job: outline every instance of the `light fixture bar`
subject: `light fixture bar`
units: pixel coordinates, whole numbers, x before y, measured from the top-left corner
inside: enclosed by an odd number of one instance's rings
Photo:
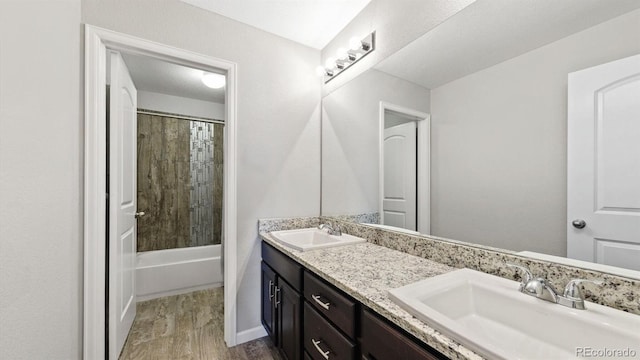
[[[363,38],[358,42],[357,37],[350,41],[350,48],[347,52],[347,56],[343,59],[340,59],[340,55],[338,55],[339,59],[326,64],[324,68],[324,83],[327,83],[333,79],[338,75],[363,58],[370,53],[375,50],[375,31]]]

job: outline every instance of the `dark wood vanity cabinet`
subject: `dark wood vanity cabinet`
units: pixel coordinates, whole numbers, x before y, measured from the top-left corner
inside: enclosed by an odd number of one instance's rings
[[[333,324],[348,337],[352,339],[356,339],[356,324],[358,308],[358,302],[326,282],[307,271],[304,271],[303,279],[304,287],[304,298],[315,310]]]
[[[369,310],[363,309],[361,317],[361,328],[362,328],[360,341],[362,358],[364,360],[399,359],[410,360],[434,360],[447,359],[444,356],[432,349],[428,349],[419,345],[399,330],[388,324],[382,319]]]
[[[284,282],[278,284],[278,294],[276,294],[277,302],[277,325],[279,340],[278,345],[285,357],[290,360],[301,358],[301,327],[302,319],[301,315],[302,305],[302,298],[300,294]]]
[[[357,310],[359,304],[349,296],[307,271],[304,271],[303,280],[304,289],[303,346],[309,357],[315,360],[326,360],[327,358],[339,360],[354,360],[358,358],[358,352],[356,336]]]
[[[262,262],[261,267],[261,319],[266,331],[274,344],[277,344],[276,313],[274,297],[275,299],[275,290],[277,283],[277,278],[276,274],[266,263]]]
[[[273,342],[279,349],[284,358],[288,360],[298,360],[302,358],[302,347],[301,343],[302,329],[302,267],[297,263],[268,245],[263,244],[262,251],[263,261],[261,265],[261,316],[263,325]]]
[[[357,351],[356,342],[342,333],[332,324],[315,310],[306,300],[304,303],[304,324],[303,339],[304,349],[311,359],[318,360],[325,360],[328,358],[338,360],[353,360],[357,359]]]
[[[353,360],[357,359],[376,360],[423,360],[446,359],[443,355],[416,340],[335,287],[304,268],[299,264],[270,245],[262,243],[262,323],[271,338],[286,359],[291,360]]]

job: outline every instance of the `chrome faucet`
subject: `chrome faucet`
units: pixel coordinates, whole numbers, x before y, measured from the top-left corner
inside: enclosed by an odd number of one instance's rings
[[[566,285],[562,296],[558,296],[558,304],[572,308],[583,310],[585,309],[585,304],[584,297],[580,289],[579,284],[586,282],[595,284],[600,286],[603,285],[603,281],[597,280],[577,279],[573,279]]]
[[[326,232],[330,235],[341,236],[342,234],[340,227],[336,224],[337,225],[333,226],[328,222],[329,223],[321,224],[318,226],[318,230],[319,229]]]
[[[579,284],[587,282],[600,285],[604,282],[596,280],[576,279],[570,281],[566,286],[561,296],[554,287],[544,278],[534,278],[529,269],[523,266],[510,263],[506,263],[507,266],[515,268],[523,272],[524,276],[519,288],[522,293],[544,300],[559,304],[568,307],[575,309],[584,310],[585,306],[584,296],[582,295]]]

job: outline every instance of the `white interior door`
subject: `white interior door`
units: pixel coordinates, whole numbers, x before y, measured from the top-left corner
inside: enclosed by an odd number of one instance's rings
[[[623,59],[569,74],[568,101],[568,257],[632,269],[640,271],[640,55]]]
[[[383,148],[384,165],[383,204],[383,224],[417,231],[416,226],[417,221],[416,204],[417,183],[416,174],[417,165],[416,158],[417,135],[415,122],[408,122],[403,124],[384,129]]]
[[[125,64],[119,53],[110,52],[110,89],[109,190],[109,328],[109,359],[117,359],[121,351],[136,314],[135,283],[136,245],[136,169],[137,93]]]

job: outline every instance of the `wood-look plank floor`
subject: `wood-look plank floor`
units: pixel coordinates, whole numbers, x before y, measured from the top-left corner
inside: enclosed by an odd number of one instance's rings
[[[224,322],[223,307],[223,287],[214,289],[199,291],[186,294],[161,298],[138,303],[136,317],[119,359],[124,360],[134,360],[147,359],[160,360],[164,359],[169,360],[189,359],[194,360],[242,360],[267,359],[282,360],[278,352],[268,337],[259,339],[230,348],[225,345],[223,331]]]

